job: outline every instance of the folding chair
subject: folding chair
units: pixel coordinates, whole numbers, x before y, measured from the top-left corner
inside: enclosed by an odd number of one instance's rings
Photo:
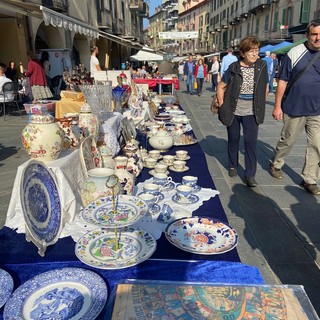
[[[10,105],[11,104],[15,104],[17,109],[20,114],[21,118],[22,117],[21,110],[18,102],[19,100],[19,84],[16,82],[8,82],[3,85],[2,89],[2,93],[0,95],[1,100],[0,103],[2,104],[3,108],[3,113],[4,119],[5,121],[6,111],[6,106]]]

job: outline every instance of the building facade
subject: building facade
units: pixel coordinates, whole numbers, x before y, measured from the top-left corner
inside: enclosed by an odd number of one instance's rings
[[[143,19],[149,17],[149,5],[142,0],[97,0],[93,1],[83,0],[32,0],[28,1],[16,0],[0,0],[0,33],[7,36],[2,37],[2,49],[0,53],[0,61],[8,64],[9,61],[21,62],[26,68],[27,62],[27,51],[32,50],[38,53],[42,50],[49,49],[58,49],[54,54],[58,55],[62,52],[68,52],[73,66],[82,63],[89,69],[90,53],[90,46],[94,44],[99,47],[99,60],[102,68],[117,68],[133,54],[143,46]]]
[[[309,21],[320,17],[320,0],[210,0],[178,0],[178,18],[174,31],[198,31],[198,38],[186,40],[181,39],[176,41],[173,49],[164,44],[159,48],[159,43],[150,43],[151,48],[157,45],[157,48],[167,52],[174,50],[176,55],[181,56],[189,54],[198,54],[205,55],[214,52],[225,52],[228,47],[232,47],[237,50],[240,40],[247,35],[256,35],[260,40],[262,45],[269,44],[277,44],[284,41],[292,42],[297,41],[303,38],[306,26]],[[165,12],[162,22],[162,31],[169,31],[165,22],[167,13],[166,9],[167,1],[162,1],[161,9]],[[153,38],[158,36],[153,33]]]

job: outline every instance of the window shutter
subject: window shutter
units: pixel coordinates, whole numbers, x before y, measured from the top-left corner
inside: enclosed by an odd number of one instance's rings
[[[307,23],[309,22],[310,6],[310,1],[312,0],[304,0],[301,4],[300,21],[300,23]]]

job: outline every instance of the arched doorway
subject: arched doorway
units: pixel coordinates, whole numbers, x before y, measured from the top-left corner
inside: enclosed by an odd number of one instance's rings
[[[65,41],[65,30],[61,29],[50,25],[46,27],[43,21],[39,26],[37,30],[35,39],[35,43],[34,47],[36,52],[37,52],[41,49],[46,49],[50,48],[55,49],[62,49],[66,48]]]

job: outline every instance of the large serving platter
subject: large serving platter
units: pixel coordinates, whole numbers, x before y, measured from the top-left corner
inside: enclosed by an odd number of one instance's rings
[[[148,211],[148,206],[146,202],[137,197],[128,195],[119,195],[115,197],[116,213],[114,215],[113,204],[113,200],[112,196],[104,197],[93,201],[83,209],[82,213],[83,219],[89,223],[97,225],[101,227],[108,228],[123,227],[131,225],[139,221]]]
[[[49,271],[36,276],[26,282],[16,289],[11,297],[5,306],[4,315],[4,320],[13,320],[22,319],[26,320],[41,319],[53,319],[92,320],[96,318],[103,308],[106,302],[108,293],[106,284],[102,278],[92,271],[80,268],[64,268]]]
[[[114,230],[98,229],[89,232],[80,238],[76,244],[75,249],[75,253],[79,260],[90,266],[101,269],[120,269],[130,267],[138,264],[148,259],[156,250],[156,240],[151,234],[141,229],[134,227],[126,227],[119,230],[117,234],[118,238],[118,243],[116,243],[115,233]]]
[[[185,218],[172,222],[167,228],[165,235],[169,242],[180,249],[189,252],[199,254],[208,255],[221,254],[231,250],[237,245],[238,237],[236,231],[226,224],[210,217],[191,217],[189,218]]]
[[[26,239],[33,242],[39,249],[39,254],[43,256],[47,246],[53,244],[58,240],[62,227],[62,219],[61,204],[57,185],[54,177],[49,168],[41,162],[33,160],[28,163],[23,172],[21,181],[20,192],[21,204],[26,226]]]
[[[6,271],[2,269],[0,269],[0,308],[6,303],[10,296],[13,290],[13,284],[14,286],[13,280],[9,273]]]

